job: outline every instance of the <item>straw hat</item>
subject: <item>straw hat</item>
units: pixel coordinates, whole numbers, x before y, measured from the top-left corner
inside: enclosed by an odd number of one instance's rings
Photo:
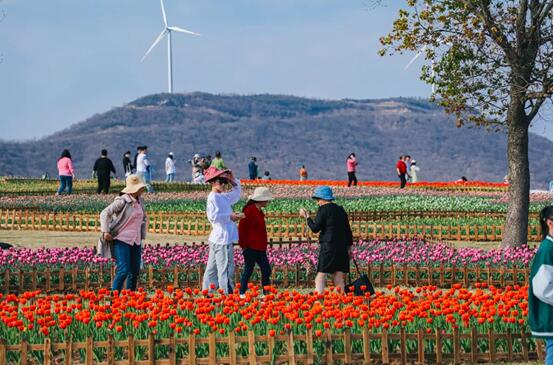
[[[247,198],[250,200],[261,202],[269,201],[273,200],[272,194],[270,190],[266,187],[257,187],[254,191],[254,193]]]
[[[130,175],[126,178],[126,187],[120,192],[130,194],[138,192],[141,188],[146,188],[146,184],[143,181],[138,175],[134,174]]]

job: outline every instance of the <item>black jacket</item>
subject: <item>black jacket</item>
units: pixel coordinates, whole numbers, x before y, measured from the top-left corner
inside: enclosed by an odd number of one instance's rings
[[[320,232],[319,240],[321,245],[328,245],[337,248],[346,248],[353,244],[353,238],[347,214],[344,208],[334,203],[329,203],[319,207],[315,219],[308,218],[307,223],[311,230],[315,233]]]
[[[125,174],[126,173],[131,173],[133,169],[133,164],[132,166],[130,158],[125,156],[123,159],[123,165]]]
[[[109,158],[105,157],[99,157],[101,158],[97,159],[92,170],[96,172],[98,176],[109,176],[111,172],[116,173],[116,171],[111,160]]]

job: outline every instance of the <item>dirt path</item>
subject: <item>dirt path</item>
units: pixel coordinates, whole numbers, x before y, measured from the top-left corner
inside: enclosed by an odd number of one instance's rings
[[[18,246],[31,248],[50,247],[64,247],[87,246],[94,246],[97,242],[99,234],[94,232],[76,232],[32,231],[16,231],[0,230],[0,242],[9,243]],[[156,244],[194,242],[206,241],[208,237],[196,237],[173,235],[149,233],[145,242],[148,244]]]

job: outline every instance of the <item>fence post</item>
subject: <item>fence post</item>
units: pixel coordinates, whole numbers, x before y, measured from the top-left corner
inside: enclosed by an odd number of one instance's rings
[[[406,344],[406,336],[405,327],[401,325],[400,332],[400,361],[402,365],[404,365],[407,363]]]
[[[521,338],[523,353],[524,361],[527,362],[529,361],[529,354],[528,349],[527,336],[524,330],[522,328],[521,334]]]
[[[471,327],[471,335],[470,333],[471,339],[471,359],[472,363],[476,363],[477,361],[477,353],[478,349],[477,344],[477,330],[475,326]]]
[[[386,329],[383,329],[381,340],[382,356],[382,361],[384,364],[388,364],[389,362],[388,342],[388,334]]]
[[[107,360],[109,365],[114,365],[115,363],[115,342],[112,334],[109,334],[108,337],[108,343],[107,356]]]
[[[287,347],[287,352],[289,359],[289,360],[288,364],[292,365],[296,365],[295,355],[294,344],[294,335],[292,331],[293,330],[288,330]],[[255,353],[255,350],[252,341],[252,349]],[[251,361],[250,365],[255,365],[256,363]],[[249,341],[250,339],[250,335],[251,331],[249,331]],[[252,336],[253,338],[253,333]],[[250,345],[250,340],[249,343]]]
[[[0,364],[7,364],[6,351],[6,342],[4,339],[0,339]]]
[[[128,338],[128,351],[129,357],[128,361],[129,365],[134,365],[135,363],[135,349],[134,338],[133,334],[130,334]]]
[[[435,344],[436,360],[437,364],[443,363],[442,362],[442,340],[440,331],[437,327],[435,330]]]
[[[189,365],[197,364],[196,363],[196,339],[195,334],[191,334],[189,337],[189,344],[188,342],[189,350]]]
[[[453,333],[453,345],[454,359],[454,363],[459,365],[460,361],[460,343],[459,330],[458,328],[454,328]]]
[[[237,365],[236,352],[235,334],[233,330],[229,331],[229,335],[228,340],[230,365]]]
[[[88,365],[92,365],[93,363],[93,343],[92,338],[91,336],[87,336],[86,343],[86,364]]]
[[[43,347],[44,354],[44,358],[43,365],[50,365],[51,363],[51,341],[49,337],[46,337],[44,341],[44,349]]]
[[[344,332],[344,340],[345,360],[345,364],[351,364],[352,362],[352,354],[351,337],[351,333],[350,328],[346,328]]]
[[[176,341],[175,334],[173,333],[171,333],[169,340],[169,346],[168,350],[169,356],[169,361],[170,365],[176,365]]]
[[[209,351],[208,355],[209,363],[211,365],[216,365],[216,344],[215,331],[214,333],[213,331],[209,333],[208,338],[208,345]]]
[[[369,337],[369,329],[365,326],[364,326],[362,334],[363,338],[363,347],[364,365],[369,365],[371,362],[370,340]]]
[[[496,342],[491,328],[489,328],[488,331],[488,338],[489,360],[490,364],[495,362],[496,355],[495,357],[496,349]]]
[[[329,329],[326,329],[325,332],[326,337],[325,348],[325,352],[328,364],[332,364],[334,363],[333,358],[332,341],[332,337]]]
[[[151,331],[148,336],[148,361],[150,365],[154,365],[155,363],[155,340],[154,335]]]
[[[513,339],[512,334],[510,329],[508,327],[507,331],[507,335],[508,351],[508,358],[509,362],[513,362]]]
[[[314,363],[314,358],[313,341],[313,337],[312,330],[311,329],[307,329],[306,336],[307,354],[307,359],[306,363],[309,365],[313,365]]]
[[[423,330],[421,327],[418,331],[417,335],[418,349],[418,362],[421,364],[423,364],[425,360],[425,356],[424,349],[425,351],[424,344]]]

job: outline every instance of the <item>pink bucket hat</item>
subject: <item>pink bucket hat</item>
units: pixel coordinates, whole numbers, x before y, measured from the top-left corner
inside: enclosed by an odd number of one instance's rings
[[[205,181],[208,182],[218,177],[221,177],[227,179],[228,177],[228,170],[219,169],[213,166],[210,166],[205,172]]]

